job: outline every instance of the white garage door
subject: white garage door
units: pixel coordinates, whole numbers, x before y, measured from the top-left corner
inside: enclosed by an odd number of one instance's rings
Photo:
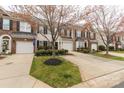
[[[63,44],[63,49],[69,50],[73,50],[73,45],[72,41],[64,41]]]
[[[91,50],[94,50],[92,49],[97,50],[97,44],[91,44]]]
[[[16,53],[33,53],[33,43],[29,41],[24,42],[26,41],[17,41],[16,44]]]

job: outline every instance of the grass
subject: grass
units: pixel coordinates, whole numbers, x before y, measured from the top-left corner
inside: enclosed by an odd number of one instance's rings
[[[41,57],[34,57],[31,68],[30,73],[30,75],[44,82],[53,87],[60,88],[70,87],[81,82],[82,81],[81,78],[80,73],[78,67],[66,60],[60,57],[56,57],[59,59],[63,61],[60,65],[55,66],[45,65],[43,62],[48,59],[53,57],[49,56],[43,56]]]
[[[124,53],[124,51],[113,51],[111,52],[120,53]]]
[[[109,55],[99,53],[98,51],[97,53],[93,54],[93,55],[106,58],[115,60],[124,61],[124,57],[112,56],[114,55],[107,54]]]

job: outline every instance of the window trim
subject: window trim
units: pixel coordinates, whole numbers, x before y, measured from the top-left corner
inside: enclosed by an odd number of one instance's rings
[[[2,29],[4,30],[10,30],[10,19],[8,19],[4,18],[2,22]],[[7,25],[5,26],[5,22],[4,24],[5,20],[8,21]],[[5,27],[8,26],[8,28],[6,29]]]

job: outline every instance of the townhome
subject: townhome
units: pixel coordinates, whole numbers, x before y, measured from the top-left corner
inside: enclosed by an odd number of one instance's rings
[[[51,47],[50,43],[48,41],[42,34],[44,34],[50,41],[51,39],[51,35],[50,31],[49,31],[47,26],[40,25],[39,23],[34,25],[28,23],[31,23],[29,22],[28,22],[22,18],[18,17],[15,17],[11,16],[12,12],[9,12],[3,9],[0,9],[0,46],[0,53],[32,53],[38,49],[41,48],[46,48],[46,49]],[[61,33],[57,40],[56,39],[55,47],[56,45],[56,49],[66,49],[71,51],[76,50],[79,48],[88,48],[91,50],[97,50],[98,42],[97,44],[96,33],[91,31],[86,30],[82,30],[82,27],[80,26],[65,26],[61,31]],[[34,21],[36,21],[35,19]]]
[[[120,31],[120,32],[115,33],[113,37],[113,43],[115,44],[115,48],[118,49],[124,49],[124,31]]]
[[[89,48],[91,50],[97,50],[98,43],[97,42],[96,37],[96,33],[91,31],[86,30],[82,30],[82,27],[78,26],[73,26],[75,27],[66,27],[61,30],[61,34],[58,38],[56,42],[56,48],[59,49],[65,49],[73,51],[73,50],[77,50],[79,48]],[[50,44],[46,38],[40,34],[40,32],[38,32],[37,37],[37,46],[38,48],[45,47],[49,47],[50,45]],[[48,31],[47,26],[43,27],[41,27],[39,28],[41,32],[42,31],[41,33],[47,34],[45,35],[49,38],[51,38],[50,36],[50,32]]]
[[[34,46],[36,34],[36,28],[38,27],[34,26],[33,26],[27,22],[23,19],[14,17],[11,16],[11,12],[7,12],[2,9],[0,9],[0,53],[33,53],[35,50],[35,46]]]

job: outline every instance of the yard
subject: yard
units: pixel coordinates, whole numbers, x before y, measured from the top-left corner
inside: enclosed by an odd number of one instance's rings
[[[124,55],[124,51],[113,51],[111,52],[119,53],[123,53]]]
[[[107,58],[115,60],[124,61],[124,57],[115,56],[108,54],[108,55],[98,52],[94,54],[93,55],[101,57]]]
[[[50,58],[53,58],[50,56],[41,56],[37,57],[35,56],[33,60],[31,69],[30,71],[30,75],[44,82],[53,87],[60,88],[70,87],[81,82],[82,81],[81,78],[79,70],[77,66],[64,59],[60,57],[56,57],[61,60],[62,60],[62,63],[59,65],[54,66],[50,65],[48,65],[44,64],[44,61]]]

